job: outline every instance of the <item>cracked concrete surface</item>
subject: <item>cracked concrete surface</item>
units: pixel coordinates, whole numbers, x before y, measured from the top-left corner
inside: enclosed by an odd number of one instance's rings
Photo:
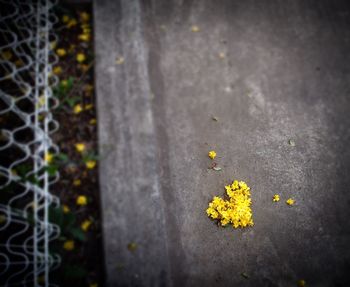
[[[98,0],[94,2],[96,62],[96,82],[101,160],[100,173],[107,286],[296,286],[297,280],[304,279],[308,286],[350,286],[350,280],[347,273],[350,267],[349,183],[350,157],[349,147],[350,137],[350,9],[347,1],[251,1],[179,1]],[[255,227],[241,230],[219,228],[206,217],[205,210],[212,196],[224,194],[224,186],[234,179],[244,180],[251,186]],[[216,149],[222,172],[207,170],[210,163],[207,153],[210,149]],[[296,205],[290,208],[284,202],[289,197],[296,199]],[[138,245],[134,252],[128,251],[127,246],[132,241]],[[278,204],[272,202],[272,196],[277,193],[282,197]],[[116,65],[116,58],[122,56],[126,61]],[[191,32],[192,25],[200,27],[198,32]],[[296,146],[288,144],[291,138]],[[241,276],[244,271],[250,278]]]

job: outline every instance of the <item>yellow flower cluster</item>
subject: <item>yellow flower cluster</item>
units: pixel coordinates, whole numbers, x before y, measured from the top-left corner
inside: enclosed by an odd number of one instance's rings
[[[226,193],[229,199],[225,200],[219,197],[214,197],[206,211],[208,216],[213,219],[218,221],[222,226],[226,226],[227,224],[231,224],[235,228],[242,227],[253,226],[254,222],[253,221],[251,206],[250,189],[245,182],[236,180],[230,185],[225,186]]]

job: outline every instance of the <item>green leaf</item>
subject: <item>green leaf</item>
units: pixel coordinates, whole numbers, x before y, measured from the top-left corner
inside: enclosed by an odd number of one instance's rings
[[[86,236],[84,232],[79,228],[72,228],[71,230],[70,228],[70,233],[73,237],[74,238],[81,241],[86,241]]]
[[[64,277],[69,278],[79,279],[84,277],[87,276],[87,271],[83,268],[79,266],[73,265],[66,265],[64,268]]]
[[[63,221],[63,231],[69,231],[75,223],[76,221],[76,216],[72,213],[71,212],[69,213],[64,214]]]
[[[50,206],[49,209],[49,221],[53,223],[58,225],[61,229],[63,227],[63,223],[64,215],[63,210],[60,208],[55,208]]]
[[[56,154],[56,158],[61,161],[63,162],[67,162],[69,160],[68,155],[64,154],[65,153],[61,153],[57,155]]]

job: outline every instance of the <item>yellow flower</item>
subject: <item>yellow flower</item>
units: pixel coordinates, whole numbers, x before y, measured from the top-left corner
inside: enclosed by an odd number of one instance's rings
[[[91,119],[90,118],[89,124],[91,125],[95,125],[97,121],[96,120],[95,118]]]
[[[212,159],[214,159],[216,156],[217,155],[215,151],[209,151],[208,156]]]
[[[305,287],[306,285],[306,284],[305,280],[301,279],[303,280],[299,280],[297,284],[298,286],[299,287]]]
[[[89,110],[93,109],[94,105],[93,104],[89,104],[85,106],[85,110]]]
[[[65,49],[61,48],[60,48],[56,50],[57,55],[61,57],[65,56],[67,54]]]
[[[45,104],[45,102],[46,100],[44,95],[40,95],[42,96],[39,96],[38,101],[36,107],[37,105],[37,108],[43,107]]]
[[[4,61],[5,60],[9,61],[13,56],[14,55],[10,52],[12,51],[7,50],[1,53],[1,57]]]
[[[84,62],[86,60],[86,56],[82,53],[78,53],[76,57],[76,60],[80,63]]]
[[[251,203],[250,193],[250,189],[246,183],[242,181],[239,182],[236,180],[230,185],[225,186],[226,193],[229,199],[225,200],[219,197],[214,197],[210,203],[206,211],[207,215],[211,218],[218,221],[223,226],[230,224],[235,228],[241,227],[252,226],[254,224],[252,215],[252,211],[250,207]]]
[[[83,109],[81,105],[79,104],[78,104],[74,106],[74,113],[77,114],[78,114],[83,111]]]
[[[76,19],[72,18],[74,19],[69,20],[67,24],[66,25],[67,28],[70,28],[77,25],[77,23],[78,23]]]
[[[54,157],[54,155],[48,152],[46,154],[45,152],[44,161],[47,163],[51,163]]]
[[[296,204],[295,203],[295,200],[291,198],[290,198],[288,199],[287,199],[286,203],[291,206],[292,205]]]
[[[87,205],[88,201],[87,203],[87,197],[85,196],[81,195],[77,197],[76,204],[82,206],[83,206]]]
[[[63,205],[63,213],[69,213],[70,212],[70,208],[66,205]]]
[[[277,194],[274,195],[272,200],[274,201],[272,202],[278,202],[280,200],[280,196]]]
[[[73,181],[73,185],[76,186],[80,186],[81,184],[81,180],[80,179],[76,179]]]
[[[62,88],[63,87],[67,87],[68,85],[68,81],[66,80],[62,80],[61,83]]]
[[[73,240],[68,240],[64,242],[63,248],[68,251],[69,251],[73,250],[75,246],[73,245],[75,245]]]
[[[120,65],[124,63],[124,58],[122,57],[118,57],[116,60],[116,64]]]
[[[56,41],[52,41],[51,43],[50,41],[50,49],[53,50],[56,48],[57,44],[57,42]]]
[[[62,68],[60,66],[56,66],[55,68],[54,66],[53,72],[54,74],[59,75],[62,73]]]
[[[85,34],[80,34],[78,37],[79,40],[87,42],[90,41],[91,38],[90,34],[84,33]]]
[[[83,221],[81,225],[81,229],[86,232],[88,230],[92,223],[90,220],[87,220]]]
[[[86,163],[86,167],[89,169],[93,169],[96,165],[96,161],[94,160],[88,160]]]
[[[191,31],[194,32],[199,32],[200,30],[198,26],[194,25],[191,27]]]
[[[63,23],[67,23],[70,19],[71,18],[67,15],[63,15],[62,20]]]
[[[75,144],[75,147],[78,152],[83,152],[85,149],[86,148],[84,143],[79,143]]]
[[[80,16],[80,20],[83,22],[88,22],[90,19],[90,15],[86,12],[82,12],[78,15]]]
[[[88,286],[91,287],[98,287],[98,284],[96,283],[92,283]]]

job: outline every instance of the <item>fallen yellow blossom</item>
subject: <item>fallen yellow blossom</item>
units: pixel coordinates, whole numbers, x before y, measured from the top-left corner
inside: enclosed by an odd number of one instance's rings
[[[88,201],[87,203],[87,197],[83,195],[81,195],[77,197],[76,204],[80,206],[84,206],[87,205]]]
[[[80,179],[76,179],[73,181],[73,185],[76,186],[80,186],[81,184],[81,180]]]
[[[94,160],[88,160],[86,163],[86,167],[89,169],[93,169],[96,165],[96,161]]]
[[[83,111],[83,109],[81,105],[80,104],[76,104],[78,105],[75,105],[73,110],[75,114],[78,114]]]
[[[198,26],[194,25],[191,27],[191,31],[194,32],[199,32],[200,30]]]
[[[85,34],[80,34],[78,37],[79,40],[87,42],[90,41],[91,38],[90,34],[84,33]]]
[[[57,55],[61,57],[65,56],[67,53],[65,49],[61,48],[60,48],[56,50]]]
[[[85,106],[85,110],[89,110],[93,109],[94,105],[93,104],[89,104]]]
[[[45,153],[44,157],[44,161],[49,164],[50,163],[51,163],[54,157],[54,155],[48,152],[46,153]]]
[[[65,214],[70,212],[70,208],[66,205],[63,205],[63,213],[65,213]]]
[[[81,225],[81,229],[86,232],[86,230],[87,232],[90,226],[91,226],[92,222],[91,220],[86,220],[84,221],[83,221]]]
[[[230,185],[225,186],[227,197],[228,195],[228,200],[223,199],[215,196],[209,204],[209,206],[206,211],[207,215],[211,218],[218,221],[222,226],[226,226],[227,224],[231,224],[234,228],[250,226],[253,226],[254,222],[253,221],[251,206],[250,189],[245,182],[236,180]]]
[[[75,245],[73,240],[68,240],[64,242],[63,248],[68,251],[70,251],[74,249]]]
[[[78,53],[76,57],[76,60],[80,63],[84,62],[86,59],[86,58],[85,54],[81,53]]]
[[[91,287],[98,287],[98,284],[96,283],[92,283],[88,286]]]
[[[63,15],[61,20],[62,20],[63,23],[67,23],[70,19],[71,18],[67,15]]]
[[[295,200],[291,198],[290,198],[288,199],[287,199],[286,203],[291,206],[292,205],[296,204],[295,203]]]
[[[97,119],[94,118],[90,119],[89,124],[91,125],[95,125],[97,121],[95,120]]]
[[[81,12],[79,15],[81,21],[84,22],[88,22],[90,19],[90,15],[86,12]]]
[[[66,25],[67,28],[70,28],[76,26],[78,22],[77,21],[77,20],[73,18],[74,19],[69,20],[67,24]]]
[[[216,156],[217,155],[215,151],[211,150],[213,151],[209,151],[208,156],[212,159],[214,159]]]
[[[274,195],[272,200],[274,201],[272,202],[278,202],[280,200],[280,196],[277,194]]]
[[[56,66],[55,68],[54,66],[53,73],[56,75],[60,75],[62,72],[62,68],[60,66]]]
[[[78,152],[82,152],[85,151],[85,147],[86,148],[84,143],[78,143],[74,145],[76,146],[75,147]]]

